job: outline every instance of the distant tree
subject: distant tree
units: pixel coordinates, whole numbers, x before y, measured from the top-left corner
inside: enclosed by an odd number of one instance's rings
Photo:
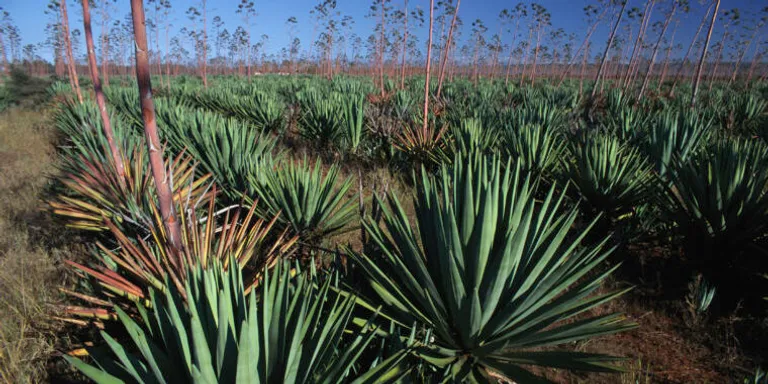
[[[621,9],[619,10],[616,22],[612,28],[605,50],[603,54],[600,62],[600,66],[596,75],[595,80],[593,87],[592,93],[592,97],[594,97],[598,89],[598,85],[604,72],[606,63],[608,58],[608,54],[610,49],[613,44],[615,37],[626,7],[628,2],[627,0],[622,1],[613,1],[614,4],[618,3],[621,4]]]
[[[635,43],[633,47],[633,53],[628,67],[623,86],[626,91],[634,81],[635,76],[639,69],[641,58],[641,53],[645,44],[645,37],[648,25],[650,23],[652,12],[657,0],[647,0],[645,8],[642,12],[639,9],[635,8],[630,9],[627,15],[629,20],[639,19],[640,26]]]
[[[425,63],[425,81],[424,100],[422,133],[422,137],[427,137],[427,131],[429,119],[428,116],[430,94],[429,96],[430,84],[430,70],[432,47],[433,24],[434,18],[434,0],[430,0],[429,23],[429,27],[427,47],[427,55]]]
[[[245,33],[245,38],[244,47],[251,47],[251,36],[250,31],[252,22],[256,16],[255,6],[253,0],[241,0],[241,1],[236,12],[242,15],[245,26],[243,30]],[[251,57],[249,53],[249,49],[245,49],[245,57],[248,79],[250,79],[252,74],[251,67]]]
[[[643,96],[646,89],[647,89],[659,49],[662,44],[663,39],[667,31],[668,27],[678,8],[680,8],[687,13],[689,5],[687,0],[672,0],[670,8],[666,15],[657,41],[654,45],[649,64],[649,67],[646,73],[638,95],[638,100]]]
[[[756,37],[762,30],[768,20],[768,7],[764,7],[761,11],[763,15],[757,22],[753,22],[747,25],[747,33],[751,32],[748,38],[740,43],[735,64],[730,78],[728,84],[729,87],[736,79],[740,67],[746,54]]]
[[[551,26],[551,15],[546,8],[534,2],[531,6],[532,13],[535,22],[536,36],[537,36],[533,59],[531,75],[531,86],[533,86],[535,81],[537,60],[541,42],[541,37],[543,30],[547,27]]]
[[[170,0],[159,0],[159,4],[162,9],[163,18],[165,29],[164,33],[165,59],[166,81],[166,86],[170,91],[171,62],[170,57],[170,30],[173,25],[170,18],[170,14],[172,7]]]
[[[247,31],[242,26],[238,26],[234,33],[230,42],[230,50],[234,55],[238,56],[238,75],[246,75],[244,65],[250,65],[250,61],[248,60],[249,52],[249,36]]]
[[[451,6],[452,2],[446,3],[446,9],[452,16],[452,18],[445,46],[442,50],[442,57],[439,70],[437,92],[436,97],[439,99],[441,95],[442,87],[445,76],[446,68],[453,37],[455,28],[456,28],[459,9],[461,0],[457,0],[456,7]],[[430,13],[432,13],[433,9],[430,9]],[[430,56],[429,52],[427,56]]]
[[[109,87],[109,66],[110,44],[110,35],[108,27],[110,23],[110,16],[114,10],[114,0],[102,0],[100,7],[100,22],[101,20],[100,32],[101,36],[100,38],[101,60],[101,73],[104,79],[104,85]]]
[[[717,17],[720,4],[720,0],[715,0],[715,7],[710,24],[708,32],[697,68],[692,89],[692,93],[690,105],[691,109],[695,106],[697,95],[700,84],[703,67],[704,63],[706,59],[707,50],[711,39],[712,34]]]
[[[589,26],[582,42],[576,52],[572,55],[562,74],[558,85],[561,85],[570,72],[577,60],[583,56],[583,52],[589,43],[592,36],[598,27],[608,9],[606,6],[601,13],[595,5],[588,5],[583,8],[586,22]]]
[[[220,16],[214,16],[212,23],[214,36],[215,56],[218,61],[222,56],[222,49],[224,42],[222,39],[222,32],[226,30],[224,27],[224,22]],[[223,68],[219,68],[219,72],[223,74]]]
[[[682,50],[682,44],[675,44],[674,40],[679,26],[679,19],[676,23],[669,41],[666,42],[667,48],[665,57],[664,62],[658,84],[658,90],[660,91],[664,82],[665,81],[673,49]]]
[[[757,64],[761,59],[765,52],[765,49],[760,46],[768,46],[768,41],[763,37],[754,45],[756,46],[754,55],[747,74],[746,82],[749,86]],[[764,27],[768,21],[768,7],[761,9],[762,16],[759,20]]]
[[[157,74],[160,75],[160,84],[163,85],[162,70],[160,50],[160,27],[161,19],[160,12],[163,8],[163,6],[159,0],[147,0],[147,2],[153,12],[152,18],[147,20],[147,24],[150,29],[150,35],[149,40],[155,42],[155,48],[150,58],[150,64],[153,58],[157,69]],[[152,39],[153,35],[155,39]]]
[[[509,45],[509,49],[510,51],[506,67],[505,85],[508,84],[510,74],[510,70],[514,52],[515,52],[515,44],[517,40],[518,33],[520,22],[523,18],[527,17],[527,9],[524,3],[520,2],[513,9],[509,10],[506,9],[501,12],[499,16],[505,23],[511,23],[513,19],[515,26],[511,33],[512,39]],[[509,28],[506,32],[510,32]]]
[[[190,6],[186,12],[187,16],[190,20],[191,24],[189,31],[189,36],[193,39],[198,59],[200,70],[200,74],[204,87],[208,87],[207,74],[207,51],[208,47],[207,30],[207,0],[200,0],[199,7]],[[200,29],[194,28],[199,25]]]
[[[474,44],[473,65],[473,76],[474,82],[477,83],[479,75],[478,66],[479,58],[482,51],[485,47],[487,43],[485,38],[485,34],[488,29],[480,19],[476,19],[472,24],[472,39]]]
[[[739,8],[734,8],[729,10],[725,10],[721,16],[721,20],[723,24],[723,34],[721,39],[717,46],[718,51],[715,56],[714,63],[709,79],[709,91],[711,91],[713,84],[717,77],[719,64],[722,59],[724,49],[728,38],[731,37],[729,27],[739,25],[741,18],[741,14]]]
[[[9,35],[9,31],[12,30],[13,26],[10,16],[9,12],[0,7],[0,71],[6,75],[10,73],[8,55],[6,46],[4,41],[6,35]]]
[[[289,40],[290,45],[288,50],[290,71],[291,73],[295,73],[296,69],[294,64],[296,55],[298,54],[300,46],[300,40],[296,36],[296,32],[298,21],[295,16],[290,16],[286,21],[286,29],[288,30]]]
[[[698,40],[698,36],[709,18],[709,15],[715,3],[711,3],[708,7],[706,13],[704,14],[695,34],[688,48],[674,77],[673,82],[670,89],[670,96],[674,95],[675,88],[678,82],[681,77],[686,64],[691,53]]]
[[[384,75],[384,56],[388,43],[386,36],[387,21],[390,15],[391,7],[391,0],[373,0],[368,16],[377,20],[375,30],[378,34],[376,59],[377,57],[378,77],[380,90],[380,94],[383,96],[385,92]]]
[[[68,72],[72,86],[76,93],[79,103],[83,102],[82,94],[79,85],[79,81],[76,69],[76,63],[74,57],[69,28],[66,0],[60,0],[58,3],[61,14],[61,22],[62,28],[61,33],[62,33],[66,51]]]
[[[338,38],[337,34],[339,26],[339,19],[340,13],[336,10],[337,4],[337,0],[323,0],[312,9],[316,15],[318,23],[323,29],[316,43],[322,53],[322,59],[320,60],[325,69],[326,76],[330,79],[333,77],[333,57],[334,41]]]

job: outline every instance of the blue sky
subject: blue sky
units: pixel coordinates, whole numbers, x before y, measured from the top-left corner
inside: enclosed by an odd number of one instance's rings
[[[291,16],[296,16],[299,21],[297,35],[302,41],[302,49],[306,50],[313,33],[314,21],[308,12],[320,0],[255,0],[258,16],[252,31],[253,41],[264,33],[270,36],[267,50],[271,53],[276,53],[289,42],[285,21]],[[25,44],[35,44],[45,40],[45,25],[49,17],[43,13],[49,0],[0,0],[0,4],[9,12],[20,29]],[[562,28],[568,33],[576,33],[578,46],[587,28],[582,9],[588,4],[596,4],[594,0],[541,0],[537,1],[552,13],[552,24],[554,28]],[[486,0],[463,0],[459,13],[464,22],[464,37],[468,36],[471,22],[479,18],[488,26],[490,35],[498,30],[498,13],[505,7],[513,7],[518,1]],[[365,17],[372,0],[338,0],[338,10],[344,15],[351,15],[355,21],[353,31],[365,39],[372,32],[375,21]],[[238,0],[208,0],[208,22],[218,15],[223,19],[231,33],[241,22],[241,17],[235,13]],[[698,0],[691,0],[692,11],[681,18],[675,40],[687,45],[693,36],[705,9]],[[721,10],[740,7],[745,23],[751,13],[766,6],[768,2],[760,0],[729,0],[721,2]],[[184,13],[189,6],[198,4],[200,0],[171,0],[173,7],[172,23],[174,31],[189,23]],[[68,0],[70,29],[82,28],[81,6],[79,1]],[[604,47],[609,28],[607,20],[594,35],[594,53]],[[128,0],[117,0],[117,9],[111,19],[123,19],[130,11]],[[428,0],[409,0],[409,7],[428,7]],[[94,32],[97,37],[99,33],[98,11],[92,10],[94,21]],[[416,32],[422,45],[426,40],[426,22],[424,27]],[[645,0],[630,0],[629,7],[643,7]],[[393,7],[401,7],[404,0],[392,0]],[[51,52],[43,49],[40,53],[45,58],[51,58]],[[654,21],[662,17],[661,11],[657,8]],[[685,49],[673,53],[678,57],[684,54]]]

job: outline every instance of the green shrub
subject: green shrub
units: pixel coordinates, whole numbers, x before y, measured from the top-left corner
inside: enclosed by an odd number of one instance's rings
[[[671,181],[666,208],[669,218],[677,224],[682,235],[687,238],[692,257],[720,257],[724,253],[733,253],[739,249],[743,250],[759,237],[768,232],[768,146],[758,141],[742,139],[726,139],[709,146],[686,162],[681,161],[670,175]]]
[[[623,292],[592,295],[614,268],[602,273],[590,274],[611,252],[603,249],[604,242],[586,249],[576,250],[586,231],[574,234],[571,229],[578,211],[561,212],[562,195],[558,196],[553,187],[541,204],[535,200],[530,178],[508,163],[475,155],[465,163],[456,161],[452,172],[445,169],[435,179],[424,173],[414,201],[416,220],[412,223],[396,195],[389,195],[389,208],[383,211],[383,228],[372,220],[365,221],[365,227],[377,249],[374,253],[352,255],[373,288],[372,305],[401,324],[414,326],[418,335],[427,332],[431,340],[414,347],[414,354],[447,372],[449,382],[489,382],[491,372],[497,372],[516,382],[537,382],[542,379],[522,366],[541,366],[575,370],[614,371],[608,363],[617,359],[589,353],[546,350],[542,348],[627,330],[634,327],[617,314],[584,317],[571,321],[573,317],[619,296]]]
[[[572,145],[572,160],[568,165],[568,173],[570,181],[578,190],[580,195],[584,200],[585,206],[592,215],[605,214],[608,218],[615,219],[624,214],[632,212],[640,205],[644,204],[651,197],[656,177],[653,173],[652,166],[638,149],[622,143],[612,135],[598,134],[588,134],[579,142]]]
[[[122,343],[105,332],[101,333],[109,351],[93,350],[94,366],[66,355],[67,360],[89,378],[98,383],[130,382],[147,383],[182,382],[193,383],[339,383],[354,372],[355,363],[375,334],[356,331],[348,343],[343,338],[354,306],[354,298],[335,299],[330,292],[330,279],[316,290],[308,277],[290,278],[288,266],[281,266],[267,274],[259,287],[245,287],[238,269],[226,271],[220,266],[204,269],[198,265],[188,269],[189,281],[183,289],[167,282],[169,289],[164,293],[152,291],[152,300],[156,307],[151,312],[138,305],[139,321],[135,320],[119,307],[115,310],[132,343]],[[243,291],[251,288],[251,293],[247,295]]]
[[[337,165],[330,166],[325,173],[319,160],[313,168],[306,160],[295,162],[286,159],[265,170],[260,176],[250,178],[258,200],[257,211],[261,217],[270,218],[279,216],[277,220],[294,235],[306,242],[315,243],[350,229],[348,228],[355,216],[355,198],[347,198],[347,194],[352,184],[351,176],[339,182],[338,177],[340,169]]]

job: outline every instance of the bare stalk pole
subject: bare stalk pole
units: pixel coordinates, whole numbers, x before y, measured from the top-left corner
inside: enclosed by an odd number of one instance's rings
[[[675,25],[667,49],[666,55],[663,66],[660,78],[658,84],[658,90],[661,91],[667,72],[669,65],[669,61],[671,56],[671,52],[673,48],[677,29],[678,29],[680,20],[678,20]]]
[[[530,78],[531,76],[531,87],[533,87],[535,83],[536,69],[538,55],[540,47],[542,22],[538,22],[536,35],[537,33],[536,45],[534,50],[534,54]]]
[[[8,58],[7,60],[6,50],[3,41],[3,30],[4,29],[0,28],[0,52],[2,52],[2,56],[0,56],[2,60],[0,63],[3,69],[3,73],[7,75],[8,75],[10,71],[9,72]]]
[[[758,24],[755,28],[751,36],[747,41],[744,48],[740,53],[737,61],[735,65],[733,70],[732,75],[728,83],[728,87],[730,87],[732,83],[737,79],[738,70],[742,63],[745,56],[757,34],[761,29],[765,23],[764,21]],[[754,54],[757,55],[757,52]]]
[[[59,3],[61,12],[63,32],[67,58],[69,75],[72,82],[79,101],[82,105],[83,101],[82,94],[79,85],[79,81],[77,75],[74,58],[72,51],[71,39],[70,39],[66,4],[66,0],[59,0]]]
[[[586,47],[588,43],[590,38],[597,28],[605,12],[605,10],[598,18],[590,27],[582,43],[567,65],[561,76],[560,80],[558,83],[558,87],[561,86],[567,76],[581,55],[582,50]]]
[[[400,86],[401,90],[405,88],[405,72],[406,60],[408,37],[408,2],[409,1],[405,0],[404,7],[404,34],[402,50],[403,50],[402,55],[401,67]]]
[[[441,94],[442,86],[445,76],[446,67],[449,53],[452,41],[453,32],[456,22],[461,0],[457,0],[457,4],[455,8],[446,43],[446,45],[443,49],[443,55],[439,70],[438,85],[436,97],[439,98]],[[433,10],[430,10],[430,15],[432,15]],[[431,49],[431,43],[430,46]]]
[[[658,50],[662,42],[671,20],[674,16],[678,3],[676,0],[673,3],[672,9],[670,13],[665,20],[663,25],[662,30],[654,47],[648,69],[646,73],[640,90],[638,94],[638,100],[640,100],[648,86],[658,52]]]
[[[142,0],[131,0],[131,6],[135,43],[136,73],[146,141],[148,148],[150,165],[157,192],[161,214],[170,244],[178,250],[182,250],[181,230],[174,205],[170,178],[166,171],[162,155],[162,147],[159,138],[155,115],[155,109],[152,94],[144,9]]]
[[[109,40],[107,26],[107,21],[109,17],[108,7],[109,3],[109,0],[104,0],[102,5],[101,16],[101,33],[102,55],[102,74],[104,77],[104,85],[109,86],[108,60],[109,54]]]
[[[612,30],[602,58],[600,66],[595,79],[591,96],[594,97],[596,94],[598,88],[598,84],[604,71],[610,49],[612,45],[617,31],[622,19],[628,1],[622,1],[622,7],[619,13],[618,18]]]
[[[514,52],[514,45],[516,40],[519,24],[520,18],[519,14],[516,20],[515,29],[514,29],[512,41],[510,45],[510,52],[506,66],[505,86],[509,83],[510,70]]]
[[[108,113],[106,107],[106,103],[98,71],[98,66],[95,53],[91,23],[91,16],[89,6],[89,0],[82,0],[84,29],[86,41],[87,49],[88,62],[96,100],[99,110],[105,135],[113,158],[120,181],[123,182],[125,173],[124,166],[120,152],[116,144]]]
[[[207,35],[206,0],[202,0],[203,31],[202,57],[202,81],[205,88],[209,87],[208,86],[207,75]]]
[[[715,8],[714,10],[709,29],[702,52],[702,54],[697,67],[696,75],[692,92],[691,100],[690,105],[692,109],[695,105],[696,99],[700,84],[701,76],[707,52],[708,46],[710,42],[713,31],[719,8],[720,4],[720,0],[716,0]]]
[[[640,23],[640,26],[637,37],[634,44],[623,82],[622,88],[626,91],[629,87],[633,77],[633,72],[638,60],[639,55],[642,50],[641,43],[643,42],[646,29],[647,29],[647,25],[650,19],[650,14],[653,8],[654,0],[648,0],[644,9]]]
[[[429,23],[429,31],[427,49],[427,54],[425,68],[425,85],[424,96],[425,96],[423,112],[423,125],[422,127],[423,137],[426,137],[428,122],[429,96],[430,74],[432,47],[433,22],[434,4],[434,0],[430,0]],[[458,12],[458,5],[456,10]]]
[[[673,96],[675,88],[681,76],[689,56],[694,46],[703,27],[706,23],[709,13],[712,8],[711,4],[707,9],[707,13],[703,16],[698,28],[681,63],[681,64],[676,73],[670,91],[670,96]]]

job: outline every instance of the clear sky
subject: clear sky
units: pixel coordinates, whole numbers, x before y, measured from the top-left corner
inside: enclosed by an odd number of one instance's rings
[[[313,36],[314,21],[308,13],[319,0],[254,0],[258,15],[251,33],[253,43],[263,34],[269,35],[269,42],[266,48],[268,53],[277,53],[279,49],[288,45],[289,39],[285,22],[292,15],[299,20],[297,35],[302,41],[302,51],[306,51]],[[11,14],[16,25],[20,27],[24,44],[35,44],[45,40],[45,26],[49,19],[44,11],[49,0],[0,0],[0,5]],[[553,28],[564,28],[566,33],[574,33],[578,36],[576,46],[580,43],[587,28],[582,9],[589,4],[596,4],[596,0],[539,0],[538,3],[549,9]],[[480,18],[488,27],[488,36],[498,31],[498,14],[505,7],[512,8],[519,1],[487,0],[463,0],[458,14],[464,21],[464,38],[468,38],[471,22]],[[373,0],[338,0],[337,10],[354,18],[355,24],[352,30],[365,40],[372,32],[375,21],[365,17]],[[225,25],[231,33],[242,22],[241,16],[235,13],[239,0],[208,0],[208,22],[218,15],[225,21]],[[687,46],[693,36],[706,8],[699,0],[690,0],[692,11],[681,18],[675,40]],[[724,0],[721,5],[721,10],[740,8],[744,23],[750,23],[750,15],[768,5],[767,0]],[[190,24],[184,13],[191,5],[198,5],[200,0],[171,0],[173,8],[171,19],[174,31]],[[73,0],[68,0],[70,29],[82,29],[81,2]],[[606,20],[594,35],[594,53],[605,47],[609,26]],[[111,15],[112,19],[124,19],[130,10],[129,0],[116,0],[117,11]],[[428,0],[409,0],[409,7],[428,8]],[[93,9],[94,35],[99,35],[99,13]],[[415,32],[422,46],[426,40],[426,22],[424,27]],[[635,7],[642,8],[646,0],[630,0],[628,8]],[[663,6],[657,5],[654,21],[663,17],[662,12]],[[39,54],[45,58],[50,58],[52,54],[49,50],[39,50]],[[402,7],[403,0],[392,0],[392,6],[396,8]],[[673,54],[679,58],[684,53],[685,48]],[[665,0],[657,3],[663,4],[670,2]],[[80,52],[86,51],[81,47]]]

